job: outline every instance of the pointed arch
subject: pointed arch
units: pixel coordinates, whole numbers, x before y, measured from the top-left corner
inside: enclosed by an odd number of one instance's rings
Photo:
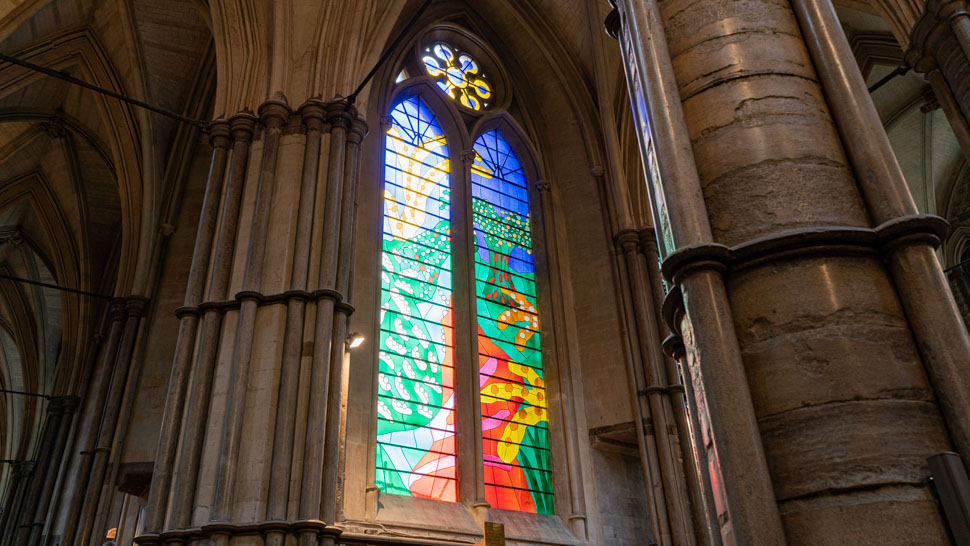
[[[131,107],[125,103],[99,95],[90,95],[97,107],[96,113],[85,113],[89,120],[77,113],[73,115],[81,126],[100,127],[103,131],[93,130],[107,146],[114,171],[121,208],[121,246],[119,259],[116,292],[121,294],[143,289],[137,278],[143,275],[151,255],[153,231],[151,227],[153,202],[157,193],[156,180],[142,169],[143,147],[143,132]],[[126,93],[121,81],[104,49],[86,28],[63,33],[17,54],[19,58],[56,70],[68,71],[95,85],[121,93]],[[6,97],[46,77],[15,65],[5,64],[0,69],[0,98]]]

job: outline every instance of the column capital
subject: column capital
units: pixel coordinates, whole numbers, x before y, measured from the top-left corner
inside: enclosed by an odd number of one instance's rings
[[[64,412],[63,411],[64,397],[59,396],[55,396],[48,399],[47,412],[51,415],[58,415]]]
[[[281,94],[277,94],[274,98],[267,101],[260,105],[257,110],[261,123],[268,128],[278,129],[282,127],[290,115],[291,111],[286,101],[286,97]]]
[[[63,403],[62,401],[63,413],[66,415],[70,415],[76,411],[80,404],[80,398],[76,396],[63,396]]]
[[[15,465],[16,470],[23,476],[27,476],[33,473],[36,467],[36,461],[32,460],[24,460],[26,461],[21,461]]]
[[[125,299],[125,308],[128,317],[138,317],[142,316],[149,302],[149,299],[143,296],[130,296]]]
[[[638,232],[632,229],[623,229],[616,233],[614,240],[619,247],[626,252],[632,252],[636,251],[640,244],[640,238]]]
[[[348,142],[359,143],[368,132],[368,128],[366,123],[363,118],[358,115],[353,119],[349,128],[347,138]]]
[[[350,128],[355,116],[355,110],[347,105],[345,100],[342,99],[332,102],[327,105],[327,121],[333,127],[340,127],[347,131]]]
[[[255,124],[257,119],[250,109],[246,109],[241,112],[231,117],[229,121],[230,127],[230,132],[234,141],[244,142],[247,143],[251,141],[255,130]]]
[[[115,298],[111,300],[109,307],[109,311],[110,317],[112,321],[120,321],[124,319],[125,315],[125,298]]]
[[[215,148],[228,149],[231,144],[229,123],[223,119],[211,121],[207,128],[210,144]]]
[[[473,163],[477,153],[473,150],[463,150],[460,155],[462,161],[465,166],[470,167]]]
[[[326,104],[318,99],[310,99],[299,108],[298,113],[301,117],[301,121],[307,130],[322,131],[326,123]]]
[[[539,179],[535,184],[536,189],[541,193],[548,193],[551,189],[551,185],[549,181],[545,179]]]

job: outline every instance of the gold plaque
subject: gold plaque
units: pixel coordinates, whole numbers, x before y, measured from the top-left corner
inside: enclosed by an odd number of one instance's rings
[[[485,521],[484,528],[485,546],[505,546],[505,540],[504,525],[501,523]]]

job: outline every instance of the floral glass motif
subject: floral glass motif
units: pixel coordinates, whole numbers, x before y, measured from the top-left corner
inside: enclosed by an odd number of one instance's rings
[[[459,53],[453,48],[443,43],[436,43],[431,50],[432,55],[425,55],[422,60],[428,74],[437,80],[438,87],[447,95],[469,109],[480,110],[488,106],[486,100],[490,98],[492,94],[491,86],[481,74],[479,64],[470,56],[464,53]]]
[[[418,96],[400,100],[390,112],[391,126],[385,135],[385,177],[381,285],[376,481],[383,492],[455,502],[457,498],[451,250],[449,159],[446,139],[436,118]]]
[[[480,136],[473,145],[475,155],[471,170],[474,237],[481,412],[486,500],[492,507],[544,514],[554,514],[548,423],[547,396],[543,374],[534,262],[533,258],[527,183],[522,166],[510,144],[499,130],[491,130]]]

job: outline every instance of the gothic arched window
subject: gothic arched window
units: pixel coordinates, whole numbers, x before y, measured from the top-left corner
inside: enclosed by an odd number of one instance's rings
[[[440,39],[429,42],[396,80],[399,85],[385,121],[384,176],[377,388],[375,483],[383,493],[455,502],[466,497],[460,489],[476,490],[494,508],[545,514],[554,514],[548,400],[543,370],[536,264],[533,255],[530,174],[523,166],[520,139],[506,116],[494,113],[505,95],[499,78],[492,79],[472,51]],[[453,145],[466,148],[455,165]],[[442,124],[444,114],[456,122]]]

